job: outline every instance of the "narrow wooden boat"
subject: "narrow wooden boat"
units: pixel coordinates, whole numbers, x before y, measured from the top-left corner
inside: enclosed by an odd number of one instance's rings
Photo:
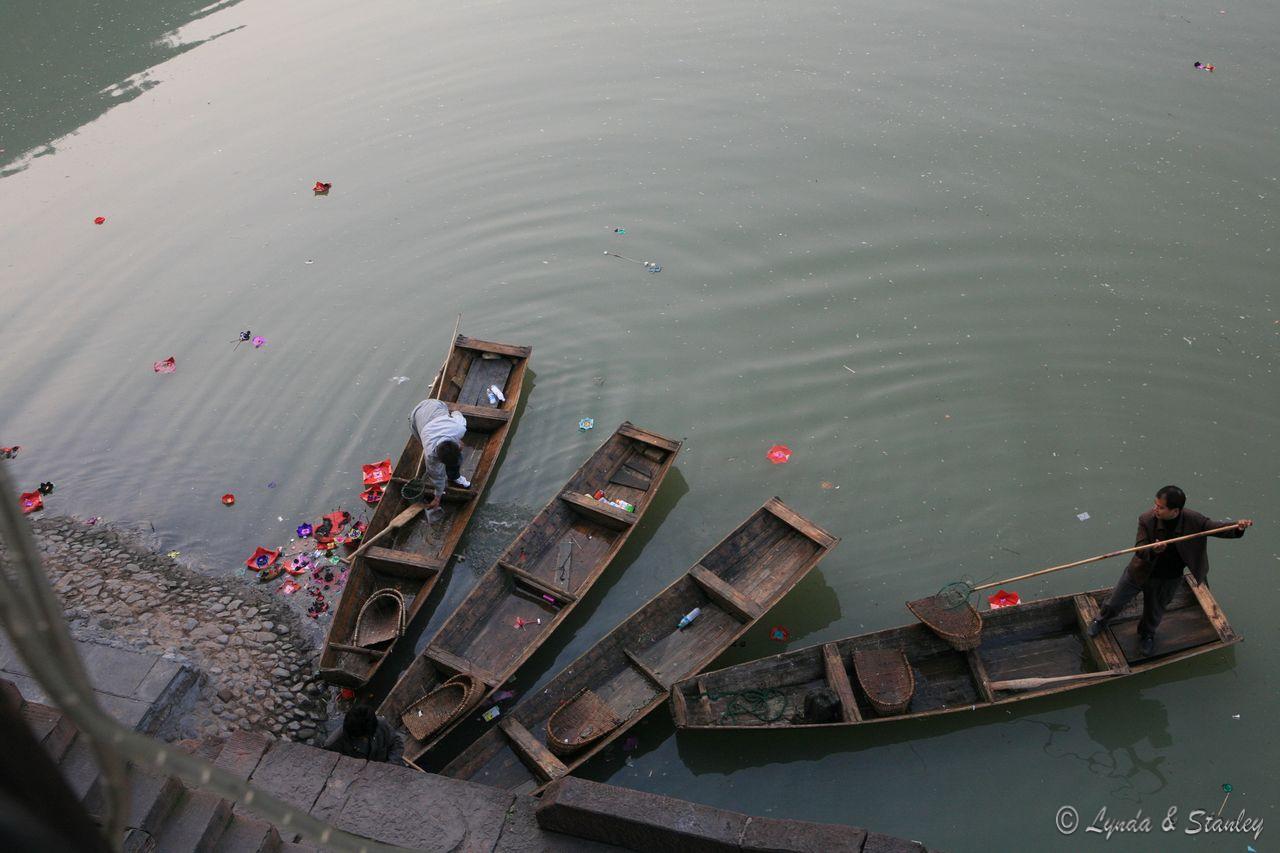
[[[445,775],[520,792],[536,791],[581,765],[664,702],[673,683],[706,667],[795,586],[840,541],[773,497],[677,580],[649,601],[543,687],[522,699],[486,733],[441,771]],[[697,609],[697,616],[681,629],[682,620]]]
[[[1139,673],[1233,645],[1242,639],[1231,628],[1208,587],[1197,585],[1187,576],[1162,620],[1152,657],[1141,656],[1135,627],[1142,611],[1136,601],[1095,638],[1089,638],[1086,627],[1112,592],[1108,589],[1038,600],[984,612],[980,646],[962,653],[920,623],[856,636],[729,667],[677,683],[671,690],[672,713],[679,729],[751,729],[850,725],[926,717],[1022,701]],[[852,665],[859,653],[884,650],[903,653],[909,672],[887,665],[888,657],[878,659],[882,667]],[[883,701],[888,697],[907,700],[898,711]]]
[[[377,712],[388,720],[397,720],[409,730],[403,755],[414,762],[441,739],[473,708],[498,689],[551,634],[610,564],[650,505],[676,457],[682,443],[623,423],[571,478],[565,486],[511,543],[398,680]],[[430,695],[456,674],[470,675],[483,686],[426,736],[414,737],[428,727],[410,708]],[[634,511],[624,510],[595,498],[598,493],[608,500],[633,505]],[[411,724],[402,719],[407,712],[415,714]]]
[[[463,440],[462,474],[472,483],[466,490],[450,485],[445,493],[442,518],[430,523],[421,513],[401,528],[390,533],[356,557],[327,635],[320,661],[321,677],[340,686],[357,688],[371,679],[406,626],[423,607],[454,552],[495,469],[518,404],[531,347],[481,341],[458,334],[444,366],[427,394],[462,412],[469,426]],[[411,434],[364,535],[366,542],[379,535],[390,522],[412,505],[401,494],[402,486],[420,473],[423,451],[421,441],[408,426],[408,410],[395,413]],[[493,384],[503,391],[505,399],[491,404],[488,390]]]

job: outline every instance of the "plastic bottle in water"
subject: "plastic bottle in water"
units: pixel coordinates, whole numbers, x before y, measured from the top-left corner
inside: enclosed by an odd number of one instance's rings
[[[682,630],[694,621],[701,613],[700,608],[695,607],[694,609],[681,618],[678,624],[678,630]]]

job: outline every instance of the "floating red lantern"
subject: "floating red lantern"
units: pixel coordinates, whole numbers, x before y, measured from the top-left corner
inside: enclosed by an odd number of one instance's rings
[[[221,500],[222,504],[229,507],[234,505],[236,500],[234,495],[230,493],[222,495]]]
[[[333,184],[329,182],[317,181],[313,187],[313,193],[316,195],[327,195]]]
[[[103,216],[97,216],[93,221],[95,225],[101,225],[106,222],[106,218]]]
[[[363,477],[363,484],[367,486],[380,485],[384,486],[392,479],[392,461],[388,458],[380,462],[372,464],[362,465]]]
[[[175,372],[176,368],[176,362],[175,357],[171,356],[164,360],[153,363],[153,372],[167,374]]]
[[[1015,592],[1011,592],[1001,589],[994,594],[988,597],[988,601],[992,609],[997,609],[1020,604],[1020,596]]]
[[[24,514],[29,514],[43,509],[43,503],[41,494],[38,490],[32,492],[22,493],[19,497],[21,509]]]
[[[784,464],[788,462],[792,454],[792,450],[788,447],[784,445],[779,444],[771,447],[766,455],[770,462],[774,464]]]
[[[269,550],[258,546],[253,554],[245,561],[245,565],[252,571],[261,571],[273,565],[279,559],[281,551],[277,550]]]
[[[360,496],[367,504],[372,505],[379,503],[383,496],[383,488],[374,484],[364,491]]]

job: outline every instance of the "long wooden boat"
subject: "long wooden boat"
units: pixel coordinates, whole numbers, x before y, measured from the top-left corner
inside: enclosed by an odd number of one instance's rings
[[[332,620],[320,661],[320,674],[328,681],[344,687],[360,687],[376,673],[406,625],[421,610],[455,550],[496,467],[518,405],[531,347],[488,342],[457,334],[445,363],[427,395],[446,402],[451,410],[463,412],[468,428],[463,440],[462,473],[472,484],[465,489],[450,485],[445,493],[442,517],[431,523],[421,514],[400,529],[392,532],[357,557]],[[410,436],[365,534],[366,539],[378,535],[388,523],[412,504],[401,496],[401,485],[419,475],[423,453],[421,441],[410,428]],[[488,388],[497,385],[506,399],[491,403]],[[396,415],[403,420],[408,412]]]
[[[840,541],[773,497],[712,549],[685,574],[653,598],[538,691],[523,698],[486,733],[441,771],[445,775],[521,792],[535,791],[571,772],[663,703],[673,682],[703,669],[742,635],[805,576]],[[682,619],[697,609],[699,615],[681,629]]]
[[[400,721],[406,728],[405,758],[416,761],[491,693],[497,690],[552,633],[610,564],[650,505],[676,457],[682,443],[623,423],[570,479],[565,486],[511,543],[398,680],[377,712],[387,719]],[[632,512],[599,501],[595,495],[633,505]]]
[[[714,671],[673,685],[670,704],[677,727],[684,729],[755,729],[842,726],[927,717],[1013,703],[1109,681],[1231,646],[1240,641],[1208,588],[1187,578],[1173,599],[1160,626],[1152,656],[1141,655],[1135,627],[1142,611],[1135,601],[1095,638],[1089,638],[1086,627],[1112,592],[1108,589],[1038,600],[984,612],[980,646],[967,652],[958,652],[924,625],[917,623],[812,646]],[[874,699],[884,700],[894,694],[907,700],[902,710],[878,711]],[[906,664],[895,671],[890,658],[904,655]]]

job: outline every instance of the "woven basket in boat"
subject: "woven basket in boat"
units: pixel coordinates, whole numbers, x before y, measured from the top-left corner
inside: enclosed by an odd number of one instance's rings
[[[860,686],[877,712],[882,715],[893,715],[905,711],[909,705],[914,692],[914,673],[904,653],[899,649],[861,650],[853,653],[854,668]]]
[[[398,590],[391,588],[384,588],[372,594],[364,603],[359,612],[353,634],[354,646],[370,647],[396,639],[403,635],[406,625],[406,606],[403,594]]]
[[[591,690],[584,689],[572,699],[564,703],[551,714],[546,723],[547,745],[551,752],[562,757],[578,751],[617,728],[623,721],[613,709]]]
[[[451,678],[408,707],[401,716],[401,721],[415,740],[423,741],[465,713],[480,690],[480,682],[468,674],[461,674]]]
[[[966,601],[960,606],[949,606],[935,596],[906,603],[914,615],[936,634],[957,650],[966,651],[977,648],[981,640],[982,620],[980,614]]]

